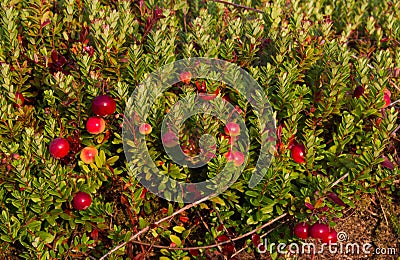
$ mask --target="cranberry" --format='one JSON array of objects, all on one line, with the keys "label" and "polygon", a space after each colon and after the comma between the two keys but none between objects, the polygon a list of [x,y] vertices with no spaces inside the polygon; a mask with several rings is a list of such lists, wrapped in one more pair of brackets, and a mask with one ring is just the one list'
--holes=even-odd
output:
[{"label": "cranberry", "polygon": [[294,161],[298,163],[304,163],[305,161],[305,146],[303,144],[299,143],[296,143],[291,149],[291,155]]},{"label": "cranberry", "polygon": [[336,230],[332,228],[331,228],[329,233],[325,236],[322,238],[321,239],[323,243],[336,243],[338,241],[337,234]]},{"label": "cranberry", "polygon": [[294,228],[294,234],[299,238],[303,239],[307,239],[309,236],[310,225],[308,223],[304,222],[299,222],[301,223],[296,224]]},{"label": "cranberry", "polygon": [[175,146],[178,145],[178,138],[172,131],[168,131],[167,134],[166,132],[162,138],[162,141],[165,147],[166,147],[170,148]]},{"label": "cranberry", "polygon": [[88,208],[91,205],[92,201],[90,195],[85,192],[80,192],[76,193],[73,199],[72,203],[75,209],[80,210],[84,210]]},{"label": "cranberry", "polygon": [[228,162],[233,161],[235,166],[237,167],[243,164],[245,159],[243,153],[239,151],[229,151],[225,154],[225,158],[226,158]]},{"label": "cranberry", "polygon": [[70,149],[70,145],[68,141],[66,139],[62,138],[55,138],[50,144],[49,149],[50,153],[54,158],[59,159],[64,157],[69,153]]},{"label": "cranberry", "polygon": [[113,99],[112,97],[105,95],[100,95],[95,98],[92,103],[92,111],[96,114],[100,116],[106,116],[114,113],[116,109],[116,103]]},{"label": "cranberry", "polygon": [[86,124],[86,128],[89,133],[93,134],[97,134],[102,133],[105,129],[105,121],[103,118],[97,117],[90,117],[87,122]]},{"label": "cranberry", "polygon": [[84,163],[89,164],[95,161],[95,157],[98,155],[98,151],[97,148],[93,147],[94,146],[90,146],[82,149],[80,156],[80,158]]},{"label": "cranberry", "polygon": [[320,223],[316,223],[311,227],[310,232],[311,237],[318,239],[316,238],[323,239],[327,237],[328,237],[329,233],[329,228],[327,225]]},{"label": "cranberry", "polygon": [[184,72],[180,73],[179,77],[180,81],[181,81],[186,84],[190,84],[190,83],[192,76],[190,71],[186,71],[188,72]]},{"label": "cranberry", "polygon": [[230,136],[238,136],[240,133],[240,126],[237,124],[233,122],[228,122],[230,123],[227,123],[224,129],[226,134]]},{"label": "cranberry", "polygon": [[142,123],[144,124],[141,124],[139,128],[139,132],[144,135],[147,135],[151,133],[152,131],[152,127],[151,125],[147,123]]}]

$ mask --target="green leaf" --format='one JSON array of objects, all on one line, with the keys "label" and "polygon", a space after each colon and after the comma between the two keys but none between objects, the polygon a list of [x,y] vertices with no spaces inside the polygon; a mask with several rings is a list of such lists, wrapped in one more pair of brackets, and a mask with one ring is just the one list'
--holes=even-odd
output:
[{"label": "green leaf", "polygon": [[247,220],[247,222],[246,220],[247,225],[253,225],[258,223],[258,221],[253,217],[255,216],[250,216]]},{"label": "green leaf", "polygon": [[177,245],[179,247],[180,247],[182,243],[181,240],[178,236],[174,235],[171,234],[169,237],[171,241]]},{"label": "green leaf", "polygon": [[139,219],[139,228],[142,229],[148,226],[148,222],[144,219],[141,217]]},{"label": "green leaf", "polygon": [[118,162],[119,156],[114,156],[112,157],[108,159],[107,159],[106,163],[109,165],[113,165],[117,160]]},{"label": "green leaf", "polygon": [[52,243],[55,237],[55,235],[53,235],[47,232],[43,231],[39,231],[36,233],[46,244],[48,243]]},{"label": "green leaf", "polygon": [[254,198],[260,197],[260,192],[252,190],[249,190],[245,192],[246,195],[252,197],[256,197]]},{"label": "green leaf", "polygon": [[267,205],[269,206],[262,207],[261,210],[262,214],[263,214],[265,215],[273,212],[274,205]]},{"label": "green leaf", "polygon": [[173,229],[175,232],[180,233],[181,233],[186,230],[184,227],[180,226],[174,226]]},{"label": "green leaf", "polygon": [[210,200],[215,203],[218,204],[220,204],[222,206],[226,206],[226,205],[223,199],[222,199],[218,197],[213,197],[215,198],[211,198]]},{"label": "green leaf", "polygon": [[36,220],[33,221],[26,225],[26,227],[30,229],[32,231],[40,230],[41,224],[43,222]]},{"label": "green leaf", "polygon": [[1,235],[0,238],[2,240],[6,242],[12,243],[13,242],[9,237],[5,235]]}]

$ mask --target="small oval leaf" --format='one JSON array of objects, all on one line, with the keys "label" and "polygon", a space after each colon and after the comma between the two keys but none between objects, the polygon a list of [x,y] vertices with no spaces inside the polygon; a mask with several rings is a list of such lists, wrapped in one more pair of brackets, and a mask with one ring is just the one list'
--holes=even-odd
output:
[{"label": "small oval leaf", "polygon": [[186,230],[184,227],[180,226],[174,226],[173,229],[175,232],[180,233],[181,233]]},{"label": "small oval leaf", "polygon": [[169,237],[171,241],[177,245],[178,247],[182,245],[182,243],[179,237],[175,235],[171,234]]}]

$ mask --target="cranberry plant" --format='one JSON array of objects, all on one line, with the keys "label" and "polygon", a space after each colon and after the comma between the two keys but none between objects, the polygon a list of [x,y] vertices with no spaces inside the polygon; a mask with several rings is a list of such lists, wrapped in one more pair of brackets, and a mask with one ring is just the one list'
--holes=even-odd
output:
[{"label": "cranberry plant", "polygon": [[[293,226],[298,238],[303,239],[316,232],[303,226],[323,226],[324,233],[331,232],[346,208],[356,207],[359,199],[378,192],[389,195],[398,191],[399,175],[399,109],[400,47],[399,1],[339,1],[334,5],[324,1],[244,1],[243,5],[217,1],[158,1],[2,0],[0,11],[0,191],[0,258],[17,254],[24,259],[98,259],[105,255],[111,259],[158,257],[162,259],[205,259],[219,256],[236,257],[241,249],[255,253],[261,238],[268,236],[269,241],[293,241]],[[150,73],[171,62],[190,57],[216,58],[234,63],[248,72],[262,87],[273,108],[276,128],[275,156],[262,181],[254,189],[247,186],[260,152],[260,131],[257,117],[246,98],[221,82],[192,78],[189,72],[182,74],[180,82],[170,87],[151,109],[153,113],[139,130],[145,135],[149,152],[160,171],[179,181],[196,182],[216,176],[229,161],[242,166],[245,157],[228,149],[240,130],[233,121],[226,126],[211,116],[197,115],[186,121],[178,137],[161,135],[161,122],[174,103],[192,93],[199,93],[203,99],[222,98],[231,103],[245,121],[250,139],[249,157],[241,177],[223,194],[180,211],[185,205],[164,200],[147,191],[127,167],[121,136],[126,103],[132,92]],[[216,137],[217,154],[210,154],[208,166],[197,169],[189,169],[176,164],[166,154],[162,143],[174,146],[178,140],[186,155],[199,155],[198,137],[207,133]],[[324,237],[323,241],[335,241],[333,237]],[[278,258],[277,252],[271,252],[271,258]]]}]

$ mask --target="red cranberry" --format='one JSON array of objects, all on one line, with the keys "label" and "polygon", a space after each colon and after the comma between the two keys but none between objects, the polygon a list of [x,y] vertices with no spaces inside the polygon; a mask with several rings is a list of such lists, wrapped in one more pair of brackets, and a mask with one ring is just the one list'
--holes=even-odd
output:
[{"label": "red cranberry", "polygon": [[103,118],[97,117],[91,117],[87,120],[86,127],[87,131],[92,134],[97,134],[102,133],[105,129],[105,121]]},{"label": "red cranberry", "polygon": [[295,144],[291,149],[291,155],[294,161],[298,163],[304,163],[305,161],[305,146],[303,144],[299,143],[297,144]]},{"label": "red cranberry", "polygon": [[331,228],[329,233],[325,236],[322,238],[321,239],[323,243],[336,243],[338,241],[337,234],[336,230],[332,228]]},{"label": "red cranberry", "polygon": [[100,95],[95,98],[92,103],[92,111],[96,114],[100,116],[106,116],[114,113],[116,109],[116,103],[112,97],[105,95]]},{"label": "red cranberry", "polygon": [[316,223],[311,227],[310,232],[311,237],[318,239],[316,238],[323,239],[327,238],[329,234],[329,228],[327,225],[320,223]]},{"label": "red cranberry", "polygon": [[95,162],[95,158],[98,154],[98,152],[97,148],[92,146],[88,146],[88,147],[83,148],[80,154],[80,158],[84,163],[89,164]]},{"label": "red cranberry", "polygon": [[232,122],[228,122],[230,123],[227,123],[224,129],[226,134],[230,136],[238,136],[240,133],[240,126],[236,123]]},{"label": "red cranberry", "polygon": [[175,146],[179,144],[179,140],[177,136],[171,131],[166,132],[162,138],[162,141],[165,146],[166,147],[170,148]]},{"label": "red cranberry", "polygon": [[152,131],[152,126],[150,124],[146,123],[142,123],[139,127],[139,132],[143,135],[147,135],[151,133]]},{"label": "red cranberry", "polygon": [[245,159],[243,153],[239,151],[229,151],[225,154],[225,158],[226,158],[228,162],[231,161],[233,161],[235,166],[237,167],[243,164]]},{"label": "red cranberry", "polygon": [[54,158],[59,159],[64,157],[69,153],[70,149],[70,145],[68,141],[66,139],[62,138],[55,138],[50,144],[49,149],[50,153]]},{"label": "red cranberry", "polygon": [[192,76],[190,71],[186,71],[188,72],[184,72],[180,73],[179,77],[180,81],[181,81],[186,84],[190,84],[190,83]]},{"label": "red cranberry", "polygon": [[310,225],[308,223],[304,222],[301,222],[296,225],[295,224],[294,230],[294,234],[299,238],[303,239],[307,239],[309,236]]},{"label": "red cranberry", "polygon": [[75,209],[80,210],[84,210],[88,208],[91,205],[92,201],[90,195],[85,192],[80,192],[76,193],[73,199],[72,203]]}]

